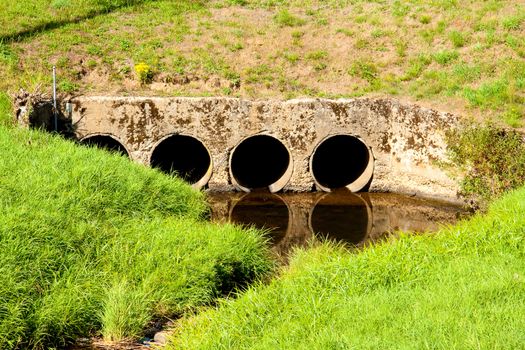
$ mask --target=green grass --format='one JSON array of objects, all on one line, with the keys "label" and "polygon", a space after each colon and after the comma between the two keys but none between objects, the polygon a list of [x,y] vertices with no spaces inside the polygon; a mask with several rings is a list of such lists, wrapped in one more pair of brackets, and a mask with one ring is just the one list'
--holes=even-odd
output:
[{"label": "green grass", "polygon": [[0,41],[5,40],[18,40],[27,35],[33,35],[45,30],[54,28],[60,25],[78,21],[116,10],[122,8],[154,1],[156,0],[55,0],[51,1],[39,0],[33,0],[29,2],[19,3],[4,0],[0,2],[0,29]]},{"label": "green grass", "polygon": [[455,48],[459,48],[465,46],[467,40],[464,33],[463,33],[459,31],[451,31],[449,34],[449,38]]},{"label": "green grass", "polygon": [[283,27],[285,26],[292,27],[301,26],[305,24],[306,22],[305,20],[301,18],[290,13],[287,9],[284,9],[278,12],[277,12],[275,16],[274,15],[274,20],[278,25]]},{"label": "green grass", "polygon": [[320,60],[324,59],[328,57],[328,52],[327,52],[323,50],[316,50],[318,51],[309,52],[306,56],[307,59],[314,60]]},{"label": "green grass", "polygon": [[442,65],[446,65],[455,60],[459,57],[459,56],[458,52],[454,51],[449,51],[443,50],[445,51],[440,51],[435,53],[433,56],[434,60],[438,63]]},{"label": "green grass", "polygon": [[510,30],[519,30],[525,18],[523,14],[513,16],[509,17],[503,19],[502,24],[505,29]]},{"label": "green grass", "polygon": [[386,242],[374,245],[355,254],[327,243],[309,249],[296,251],[290,263],[270,284],[254,286],[234,300],[224,301],[219,307],[181,321],[177,326],[169,349],[522,349],[525,342],[525,242],[524,236],[525,218],[525,187],[508,195],[493,204],[487,214],[476,216],[455,226],[445,228],[433,235],[404,235]]},{"label": "green grass", "polygon": [[362,79],[368,82],[370,86],[371,91],[377,90],[380,88],[381,82],[379,78],[379,70],[376,65],[372,62],[364,60],[360,61],[355,61],[350,70],[349,69],[349,73],[354,76]]},{"label": "green grass", "polygon": [[0,126],[8,126],[12,124],[13,124],[13,118],[11,114],[12,107],[11,104],[11,99],[6,93],[0,92]]},{"label": "green grass", "polygon": [[[130,162],[125,158],[99,150],[81,147],[57,137],[35,131],[19,130],[0,126],[0,209],[2,213],[0,223],[0,349],[27,348],[46,349],[54,346],[63,347],[78,337],[102,336],[107,340],[134,339],[141,336],[150,322],[175,317],[198,306],[209,304],[219,297],[267,272],[271,266],[261,234],[253,230],[244,231],[229,225],[220,226],[207,223],[201,219],[206,210],[202,195],[178,179],[168,177],[156,171]],[[5,112],[2,97],[0,114]]]}]

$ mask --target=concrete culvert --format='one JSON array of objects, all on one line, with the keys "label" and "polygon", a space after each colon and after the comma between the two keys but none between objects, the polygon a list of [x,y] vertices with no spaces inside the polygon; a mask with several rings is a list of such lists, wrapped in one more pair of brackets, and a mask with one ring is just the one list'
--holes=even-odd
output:
[{"label": "concrete culvert", "polygon": [[89,136],[82,139],[80,143],[87,146],[92,146],[104,149],[113,152],[119,153],[124,156],[129,157],[129,155],[125,147],[117,140],[113,137],[108,135],[92,135],[94,136]]},{"label": "concrete culvert", "polygon": [[230,174],[234,185],[241,190],[248,192],[254,189],[261,189],[266,188],[272,193],[281,190],[287,183],[291,176],[293,167],[291,154],[285,145],[280,141],[272,136],[264,135],[256,135],[247,138],[240,142],[233,150],[230,157]]},{"label": "concrete culvert", "polygon": [[171,174],[175,174],[191,184],[195,187],[200,188],[207,184],[212,174],[212,162],[210,154],[208,150],[201,141],[193,137],[185,135],[172,135],[161,141],[155,148],[151,156],[150,165],[166,173]]},{"label": "concrete culvert", "polygon": [[312,175],[318,188],[324,191],[345,187],[354,193],[362,190],[368,185],[372,178],[374,167],[374,159],[371,151],[365,143],[360,139],[354,136],[345,134],[340,134],[327,137],[316,147],[310,161],[310,167]]}]

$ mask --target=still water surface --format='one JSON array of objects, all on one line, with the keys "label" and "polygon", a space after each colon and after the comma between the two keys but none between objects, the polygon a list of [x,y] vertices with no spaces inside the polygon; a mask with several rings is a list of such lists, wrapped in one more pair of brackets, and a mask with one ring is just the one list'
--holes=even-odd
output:
[{"label": "still water surface", "polygon": [[272,194],[263,192],[253,193],[207,193],[212,212],[212,220],[218,222],[227,221],[268,230],[269,239],[275,250],[284,255],[294,246],[305,246],[313,237],[330,239],[353,246],[359,246],[368,242],[381,239],[396,231],[432,232],[445,224],[450,224],[467,215],[465,208],[451,203],[388,193],[366,193],[354,194],[347,191],[339,191],[330,193],[290,193]]}]

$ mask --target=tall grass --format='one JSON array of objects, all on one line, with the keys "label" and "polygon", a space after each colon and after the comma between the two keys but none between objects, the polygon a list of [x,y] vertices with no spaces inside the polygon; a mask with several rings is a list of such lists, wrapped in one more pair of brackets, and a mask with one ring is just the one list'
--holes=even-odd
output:
[{"label": "tall grass", "polygon": [[6,93],[2,92],[0,92],[0,126],[8,126],[12,124],[13,124],[11,101],[9,97]]},{"label": "tall grass", "polygon": [[296,252],[288,268],[269,284],[255,286],[235,300],[227,301],[217,308],[185,320],[178,325],[170,349],[521,349],[525,343],[525,236],[525,187],[510,194],[493,204],[487,215],[480,215],[452,227],[448,227],[433,235],[403,235],[397,239],[369,247],[358,253],[350,253],[339,247],[328,244]]},{"label": "tall grass", "polygon": [[127,159],[95,149],[82,148],[59,138],[37,132],[0,127],[0,292],[0,349],[64,347],[79,336],[103,335],[108,341],[139,337],[151,321],[176,316],[199,305],[210,303],[216,298],[264,274],[271,267],[263,240],[257,231],[244,231],[232,226],[216,226],[201,220],[205,207],[202,194],[192,189],[180,180],[167,177],[153,170],[131,163]]}]

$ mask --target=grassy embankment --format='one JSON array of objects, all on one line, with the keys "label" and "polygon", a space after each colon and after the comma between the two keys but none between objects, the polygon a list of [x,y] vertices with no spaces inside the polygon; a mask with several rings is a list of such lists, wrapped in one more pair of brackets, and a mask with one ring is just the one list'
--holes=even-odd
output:
[{"label": "grassy embankment", "polygon": [[[272,267],[261,234],[253,230],[244,230],[228,225],[220,226],[207,223],[201,219],[205,208],[203,196],[178,179],[170,178],[156,171],[131,163],[127,159],[98,150],[79,147],[58,137],[34,131],[22,130],[0,126],[0,349],[61,347],[78,337],[101,335],[108,341],[139,338],[152,321],[177,316],[198,306],[208,304],[233,288],[261,276]],[[8,99],[0,96],[0,125],[8,121],[10,111]]]},{"label": "grassy embankment", "polygon": [[[392,95],[483,119],[494,117],[513,126],[520,126],[524,115],[525,81],[525,6],[522,1],[432,0],[397,1],[331,0],[326,1],[236,0],[191,1],[67,0],[17,2],[0,0],[0,91],[17,91],[20,86],[32,91],[50,85],[50,71],[53,64],[59,66],[60,90],[101,93],[131,93],[171,95],[226,95],[263,98],[320,97],[339,97],[375,94]],[[140,84],[133,67],[143,61],[151,68],[151,84]]]},{"label": "grassy embankment", "polygon": [[252,287],[236,300],[226,301],[219,307],[186,319],[177,326],[171,349],[522,349],[525,343],[525,223],[525,188],[507,195],[493,204],[486,215],[480,215],[452,227],[445,228],[436,234],[419,236],[405,235],[391,241],[372,246],[354,254],[328,244],[296,252],[289,266],[269,284]]}]

